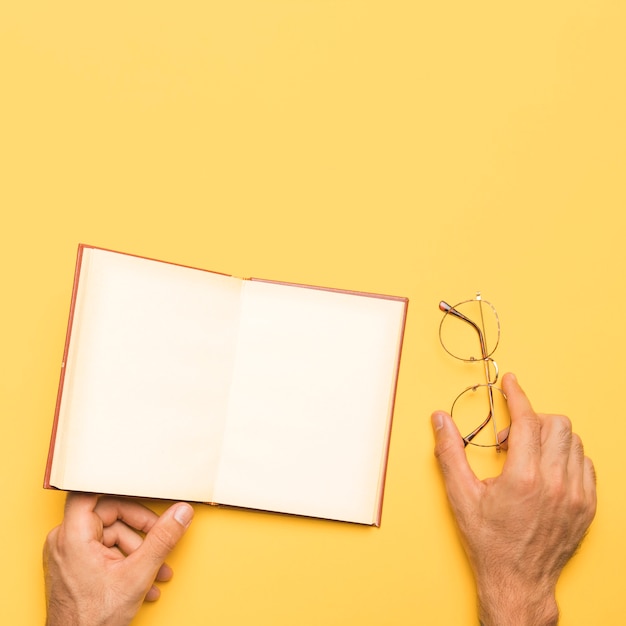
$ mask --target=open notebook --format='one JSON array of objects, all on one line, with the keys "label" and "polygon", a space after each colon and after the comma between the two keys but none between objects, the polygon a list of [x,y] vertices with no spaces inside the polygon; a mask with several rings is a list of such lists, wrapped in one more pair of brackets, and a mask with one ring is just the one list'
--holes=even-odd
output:
[{"label": "open notebook", "polygon": [[236,277],[82,245],[79,249],[66,345],[44,486],[61,489],[214,503],[369,524],[379,525],[397,378],[407,306],[407,299]]}]

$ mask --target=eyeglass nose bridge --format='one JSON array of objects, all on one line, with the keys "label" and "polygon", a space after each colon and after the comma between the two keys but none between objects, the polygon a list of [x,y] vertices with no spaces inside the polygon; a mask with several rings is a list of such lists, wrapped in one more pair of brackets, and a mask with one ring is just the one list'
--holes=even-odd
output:
[{"label": "eyeglass nose bridge", "polygon": [[499,378],[499,369],[496,361],[490,357],[487,357],[481,360],[484,364],[485,378],[489,385],[495,385]]}]

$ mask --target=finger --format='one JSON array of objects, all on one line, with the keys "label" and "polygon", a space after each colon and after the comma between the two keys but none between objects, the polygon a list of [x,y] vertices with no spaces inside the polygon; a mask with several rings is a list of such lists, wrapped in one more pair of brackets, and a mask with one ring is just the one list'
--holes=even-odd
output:
[{"label": "finger", "polygon": [[568,465],[567,467],[568,475],[579,477],[580,479],[581,486],[584,487],[584,462],[585,456],[582,441],[576,433],[571,433],[570,438],[570,450],[568,456]]},{"label": "finger", "polygon": [[575,475],[582,477],[581,473],[583,454],[580,439],[574,441],[571,422],[566,416],[558,415],[539,415],[541,426],[541,465],[549,471],[558,471],[564,474],[571,465],[570,469],[575,471]]},{"label": "finger", "polygon": [[[114,548],[119,549],[119,557],[122,558],[131,554],[139,548],[143,542],[143,538],[134,530],[129,527],[123,522],[118,520],[113,524],[105,528],[103,534],[103,544],[109,548]],[[160,582],[165,582],[170,580],[173,575],[173,570],[167,563],[163,563],[156,575],[155,579]]]},{"label": "finger", "polygon": [[145,601],[152,602],[157,601],[160,597],[161,594],[160,590],[156,585],[152,585],[145,597]]},{"label": "finger", "polygon": [[187,530],[193,518],[193,509],[188,503],[179,503],[172,506],[161,515],[145,537],[140,547],[128,556],[126,560],[136,573],[141,576],[146,585],[155,579],[167,557]]},{"label": "finger", "polygon": [[511,419],[510,430],[508,440],[508,452],[503,471],[512,469],[525,471],[529,465],[538,464],[541,452],[541,423],[530,402],[513,374],[505,374],[502,383],[503,390],[507,398],[507,403]]},{"label": "finger", "polygon": [[159,516],[153,511],[139,503],[130,499],[111,497],[101,497],[96,506],[95,510],[105,526],[111,525],[118,520],[122,520],[126,524],[135,529],[146,533],[153,527]]},{"label": "finger", "polygon": [[585,456],[582,441],[578,435],[574,433],[572,436],[572,448],[568,468],[568,474],[579,479],[581,488],[583,489],[585,501],[589,516],[589,524],[595,514],[597,504],[596,485],[596,475],[594,465],[590,458]]},{"label": "finger", "polygon": [[590,523],[595,515],[597,507],[597,496],[596,487],[597,479],[594,465],[589,457],[584,457],[583,480],[585,491],[589,503]]},{"label": "finger", "polygon": [[467,493],[471,493],[479,482],[472,470],[467,460],[464,442],[456,425],[449,414],[440,411],[433,413],[431,419],[435,441],[435,454],[443,477],[450,502],[454,509],[458,509]]},{"label": "finger", "polygon": [[136,531],[132,529],[123,522],[118,520],[109,526],[105,527],[103,531],[103,544],[108,547],[118,546],[122,552],[127,556],[139,548],[143,540],[141,536]]},{"label": "finger", "polygon": [[99,496],[95,494],[76,492],[68,492],[66,499],[63,526],[67,535],[74,537],[82,541],[87,541],[92,539],[94,534],[93,519],[93,512],[98,503]]},{"label": "finger", "polygon": [[497,441],[500,442],[500,446],[502,450],[508,450],[508,439],[510,430],[510,426],[507,427],[499,431],[497,437]]},{"label": "finger", "polygon": [[170,580],[173,576],[173,571],[171,567],[167,563],[163,563],[159,569],[155,578],[158,582],[166,582]]}]

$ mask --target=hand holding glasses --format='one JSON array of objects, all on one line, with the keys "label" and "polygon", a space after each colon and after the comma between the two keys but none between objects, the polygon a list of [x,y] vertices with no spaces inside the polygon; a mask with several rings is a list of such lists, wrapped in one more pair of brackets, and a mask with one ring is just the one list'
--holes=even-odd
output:
[{"label": "hand holding glasses", "polygon": [[466,446],[470,444],[482,447],[495,447],[499,452],[502,443],[507,439],[510,420],[504,393],[496,385],[499,375],[498,366],[491,356],[498,346],[500,335],[500,325],[497,313],[492,304],[482,298],[478,292],[475,299],[465,301],[453,306],[443,301],[439,303],[439,308],[445,313],[439,328],[439,336],[442,346],[452,356],[467,363],[482,363],[485,382],[469,386],[457,396],[452,406],[451,414],[458,426]]}]

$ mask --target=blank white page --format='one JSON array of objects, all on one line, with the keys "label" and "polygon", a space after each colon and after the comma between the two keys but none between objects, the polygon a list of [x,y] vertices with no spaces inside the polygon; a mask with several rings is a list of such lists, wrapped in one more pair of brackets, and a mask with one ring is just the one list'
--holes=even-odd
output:
[{"label": "blank white page", "polygon": [[211,488],[226,411],[239,308],[240,279],[102,250],[84,248],[51,477],[51,484],[64,489],[204,501],[212,500]]},{"label": "blank white page", "polygon": [[215,498],[220,503],[370,524],[375,523],[386,456],[405,306],[403,301],[247,280],[243,288],[238,348]]}]

